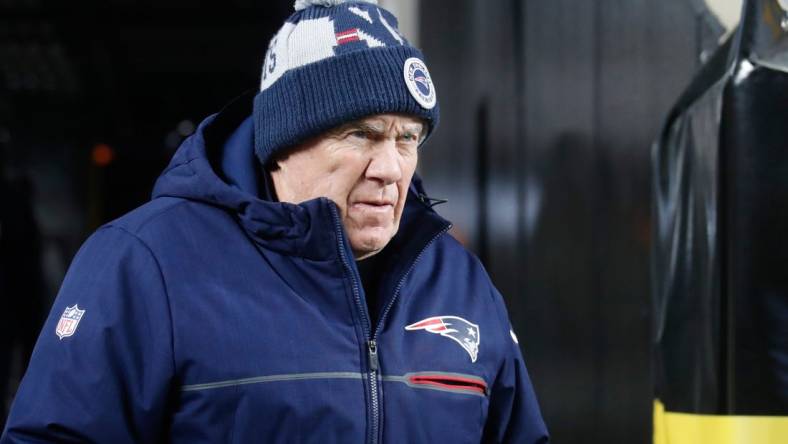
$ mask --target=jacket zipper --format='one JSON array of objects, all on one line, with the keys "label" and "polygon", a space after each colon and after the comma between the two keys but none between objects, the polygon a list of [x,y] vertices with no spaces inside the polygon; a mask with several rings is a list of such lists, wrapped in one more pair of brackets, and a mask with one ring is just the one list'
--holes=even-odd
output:
[{"label": "jacket zipper", "polygon": [[380,407],[378,383],[378,378],[379,366],[377,345],[376,341],[373,339],[368,341],[369,362],[370,370],[369,378],[373,417],[373,423],[371,429],[372,433],[371,440],[372,443],[377,443],[379,434],[380,422]]},{"label": "jacket zipper", "polygon": [[382,314],[368,343],[369,347],[369,356],[371,372],[371,385],[373,408],[375,421],[373,443],[377,443],[378,438],[379,420],[379,408],[377,381],[379,366],[379,358],[377,346],[377,337],[388,314],[397,299],[406,278],[413,269],[425,250],[440,236],[450,229],[450,225],[448,225],[438,233],[421,249],[411,265],[400,279],[391,300]]},{"label": "jacket zipper", "polygon": [[351,278],[354,300],[362,319],[362,329],[367,342],[368,361],[369,369],[368,378],[370,390],[371,407],[370,405],[371,415],[370,435],[367,441],[373,444],[377,443],[378,436],[380,409],[378,387],[378,378],[379,362],[377,354],[377,343],[371,336],[371,324],[368,312],[361,300],[356,274],[351,266],[346,252],[344,231],[335,204],[329,201],[328,204],[332,212],[334,218],[335,230],[338,235],[338,248],[343,265]]},{"label": "jacket zipper", "polygon": [[326,199],[334,217],[335,229],[338,235],[339,251],[342,262],[351,278],[354,298],[362,319],[362,329],[367,340],[369,373],[368,377],[370,390],[372,425],[371,423],[369,442],[374,444],[378,442],[380,423],[380,412],[379,389],[378,381],[380,368],[377,341],[377,337],[388,314],[398,297],[405,280],[412,270],[426,249],[439,237],[448,231],[452,225],[448,224],[440,231],[421,249],[411,265],[400,279],[391,300],[385,309],[373,331],[367,308],[361,300],[356,274],[349,262],[344,244],[345,240],[344,231],[335,204]]}]

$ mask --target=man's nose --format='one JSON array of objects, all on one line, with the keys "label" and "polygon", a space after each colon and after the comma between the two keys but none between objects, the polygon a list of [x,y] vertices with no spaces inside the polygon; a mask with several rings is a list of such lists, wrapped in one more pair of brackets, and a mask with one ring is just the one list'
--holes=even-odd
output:
[{"label": "man's nose", "polygon": [[378,142],[372,151],[371,158],[366,171],[366,177],[370,179],[379,181],[386,185],[396,182],[402,178],[402,172],[400,162],[400,156],[395,141],[390,139],[386,139]]}]

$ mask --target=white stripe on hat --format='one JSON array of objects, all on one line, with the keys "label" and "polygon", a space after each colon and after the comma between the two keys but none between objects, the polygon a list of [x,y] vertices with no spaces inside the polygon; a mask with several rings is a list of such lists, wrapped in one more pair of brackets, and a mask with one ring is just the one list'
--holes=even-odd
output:
[{"label": "white stripe on hat", "polygon": [[378,14],[382,23],[384,26],[389,32],[399,43],[400,44],[404,44],[402,37],[399,34],[386,20],[379,8],[378,10]]},{"label": "white stripe on hat", "polygon": [[368,11],[362,9],[355,6],[352,6],[348,8],[349,11],[362,18],[372,25],[373,22],[371,16],[370,16]]}]

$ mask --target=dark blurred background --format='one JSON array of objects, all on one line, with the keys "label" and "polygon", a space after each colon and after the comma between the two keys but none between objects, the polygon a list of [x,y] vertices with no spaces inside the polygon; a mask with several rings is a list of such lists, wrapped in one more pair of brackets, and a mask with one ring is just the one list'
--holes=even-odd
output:
[{"label": "dark blurred background", "polygon": [[[442,126],[422,152],[420,170],[430,194],[450,201],[437,209],[456,224],[454,233],[480,256],[506,299],[546,420],[556,442],[650,442],[653,389],[650,353],[649,273],[650,227],[650,149],[668,109],[717,45],[725,29],[702,0],[499,0],[393,0],[380,2],[400,16],[404,32],[423,48],[441,101]],[[2,296],[4,318],[0,323],[0,387],[7,386],[0,407],[2,420],[38,331],[75,250],[95,228],[148,200],[153,182],[181,141],[207,116],[244,91],[258,87],[261,62],[268,40],[292,10],[292,1],[213,0],[95,1],[0,0],[0,117]]]}]

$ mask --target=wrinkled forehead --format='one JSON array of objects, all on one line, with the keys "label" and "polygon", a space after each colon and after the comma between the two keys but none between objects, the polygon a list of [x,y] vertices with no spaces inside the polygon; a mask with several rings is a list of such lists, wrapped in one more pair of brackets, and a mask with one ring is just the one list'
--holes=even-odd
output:
[{"label": "wrinkled forehead", "polygon": [[357,128],[371,130],[381,134],[388,133],[399,133],[408,132],[423,135],[427,128],[427,122],[419,117],[403,114],[390,113],[392,114],[381,114],[369,116],[348,122],[337,127],[330,131],[332,133],[351,128]]},{"label": "wrinkled forehead", "polygon": [[372,115],[345,123],[310,138],[288,149],[284,149],[272,156],[266,164],[266,168],[271,171],[276,170],[279,162],[285,160],[293,154],[317,149],[322,143],[343,138],[351,131],[361,131],[369,133],[376,137],[386,137],[401,136],[407,134],[414,134],[419,136],[419,144],[424,141],[429,127],[427,121],[418,117],[407,114],[393,113]]}]

